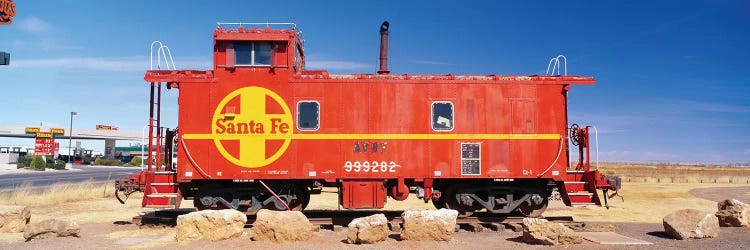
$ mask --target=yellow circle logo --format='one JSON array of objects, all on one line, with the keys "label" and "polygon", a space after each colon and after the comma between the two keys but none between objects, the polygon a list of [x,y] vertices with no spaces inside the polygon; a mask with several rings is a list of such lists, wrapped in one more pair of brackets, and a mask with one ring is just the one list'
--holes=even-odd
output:
[{"label": "yellow circle logo", "polygon": [[[227,95],[217,106],[213,115],[212,133],[211,137],[221,155],[231,162],[239,166],[250,168],[256,168],[266,166],[281,157],[290,144],[293,132],[292,124],[293,122],[290,110],[283,99],[277,94],[269,89],[253,86],[255,87],[244,87],[236,90]],[[274,152],[267,152],[268,148],[275,149],[266,145],[270,141],[284,141]],[[268,106],[280,107],[280,114],[267,114]],[[228,148],[235,149],[235,155],[229,152]],[[232,144],[225,147],[225,143]]]}]

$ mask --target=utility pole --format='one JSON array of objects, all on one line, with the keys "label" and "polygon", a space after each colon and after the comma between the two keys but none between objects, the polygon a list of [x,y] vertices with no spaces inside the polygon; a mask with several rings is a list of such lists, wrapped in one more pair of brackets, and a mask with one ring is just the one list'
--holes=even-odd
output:
[{"label": "utility pole", "polygon": [[72,138],[73,132],[72,130],[73,116],[78,114],[76,113],[78,112],[70,112],[70,118],[69,137],[69,148],[68,163],[71,163],[71,168],[72,166],[72,158],[73,156],[71,152],[72,148]]}]

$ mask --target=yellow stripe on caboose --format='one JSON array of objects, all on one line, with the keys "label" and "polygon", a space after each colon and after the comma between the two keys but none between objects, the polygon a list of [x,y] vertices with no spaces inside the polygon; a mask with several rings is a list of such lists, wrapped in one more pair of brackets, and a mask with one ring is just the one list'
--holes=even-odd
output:
[{"label": "yellow stripe on caboose", "polygon": [[560,134],[334,134],[310,133],[308,134],[183,134],[184,139],[205,139],[234,140],[246,138],[255,138],[263,140],[282,140],[286,139],[297,140],[391,140],[527,140],[531,139],[544,140],[555,140],[560,138]]}]

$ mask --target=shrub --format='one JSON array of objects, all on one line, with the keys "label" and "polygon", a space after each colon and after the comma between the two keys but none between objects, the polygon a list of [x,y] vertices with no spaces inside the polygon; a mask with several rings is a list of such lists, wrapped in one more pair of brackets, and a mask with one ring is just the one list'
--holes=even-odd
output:
[{"label": "shrub", "polygon": [[57,170],[64,170],[66,166],[66,164],[64,161],[60,160],[50,159],[47,163],[47,168],[49,168]]},{"label": "shrub", "polygon": [[142,161],[142,157],[138,156],[134,156],[136,157],[133,157],[129,163],[131,164],[129,165],[136,166],[140,166]]},{"label": "shrub", "polygon": [[34,170],[43,171],[46,167],[46,163],[44,159],[40,156],[34,156],[30,164],[30,168]]},{"label": "shrub", "polygon": [[122,166],[123,164],[124,163],[116,159],[107,159],[97,158],[94,163],[94,165],[109,166]]},{"label": "shrub", "polygon": [[19,156],[17,160],[17,167],[18,169],[31,167],[30,166],[32,160],[32,157],[28,156]]}]

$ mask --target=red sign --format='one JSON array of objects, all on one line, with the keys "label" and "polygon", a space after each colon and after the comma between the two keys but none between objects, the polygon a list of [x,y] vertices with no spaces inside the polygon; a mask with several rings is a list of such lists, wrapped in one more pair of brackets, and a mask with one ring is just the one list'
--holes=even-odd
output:
[{"label": "red sign", "polygon": [[35,144],[34,155],[50,155],[50,156],[54,155],[55,151],[55,143],[53,138],[36,138]]}]

